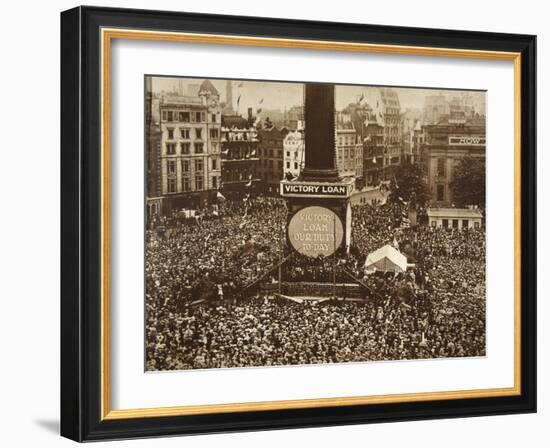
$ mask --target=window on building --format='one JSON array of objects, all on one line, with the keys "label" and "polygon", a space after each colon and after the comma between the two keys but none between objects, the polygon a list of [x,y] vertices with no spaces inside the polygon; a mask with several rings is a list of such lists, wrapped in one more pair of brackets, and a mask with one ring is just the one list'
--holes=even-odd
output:
[{"label": "window on building", "polygon": [[444,228],[448,228],[449,222],[449,220],[447,219],[443,219],[442,221],[442,225]]},{"label": "window on building", "polygon": [[437,176],[440,177],[445,177],[445,159],[443,158],[438,158],[437,161]]},{"label": "window on building", "polygon": [[290,157],[290,151],[286,151],[286,156],[289,157]]},{"label": "window on building", "polygon": [[437,201],[444,201],[444,197],[445,189],[444,185],[440,184],[438,185],[437,186],[437,190],[436,197]]},{"label": "window on building", "polygon": [[174,139],[174,128],[167,128],[168,139],[170,139],[170,140]]},{"label": "window on building", "polygon": [[186,142],[180,144],[181,148],[181,153],[184,154],[190,154],[190,143]]},{"label": "window on building", "polygon": [[179,112],[179,121],[182,122],[189,122],[190,120],[190,113],[188,112]]},{"label": "window on building", "polygon": [[286,163],[286,168],[289,169],[290,169],[290,163],[288,160]]},{"label": "window on building", "polygon": [[296,162],[294,162],[294,169],[298,169],[298,163]]},{"label": "window on building", "polygon": [[219,136],[219,130],[216,128],[212,128],[214,129],[210,129],[210,137],[213,138],[218,138]]},{"label": "window on building", "polygon": [[465,219],[463,219],[462,222],[462,227],[463,229],[467,229],[469,225],[469,220]]},{"label": "window on building", "polygon": [[200,128],[195,128],[195,131],[196,139],[201,140],[202,138],[202,129]]},{"label": "window on building", "polygon": [[457,219],[453,219],[452,222],[452,226],[454,229],[458,229],[459,225],[459,220]]},{"label": "window on building", "polygon": [[176,144],[174,143],[166,143],[166,154],[168,155],[172,155],[176,154]]},{"label": "window on building", "polygon": [[211,121],[212,123],[216,123],[216,114],[212,114],[211,117]]},{"label": "window on building", "polygon": [[203,190],[204,188],[204,184],[203,177],[201,176],[196,176],[195,182],[196,188],[196,190]]},{"label": "window on building", "polygon": [[217,189],[218,187],[218,178],[219,177],[215,176],[213,177],[212,178],[212,188]]},{"label": "window on building", "polygon": [[195,160],[195,170],[198,172],[202,172],[204,167],[204,163],[202,159],[199,159]]},{"label": "window on building", "polygon": [[437,221],[436,220],[432,220],[431,222],[431,226],[434,227],[438,226],[437,225]]},{"label": "window on building", "polygon": [[195,122],[201,122],[201,112],[196,112],[195,115]]},{"label": "window on building", "polygon": [[168,111],[164,110],[162,112],[162,121],[167,121],[167,112]]},{"label": "window on building", "polygon": [[182,169],[183,173],[189,173],[190,169],[190,161],[188,160],[183,160],[182,163]]},{"label": "window on building", "polygon": [[173,111],[168,111],[167,114],[167,121],[172,122],[173,120]]},{"label": "window on building", "polygon": [[174,176],[176,173],[176,161],[174,160],[168,160],[167,163],[167,174],[170,176]]},{"label": "window on building", "polygon": [[212,159],[212,170],[217,170],[217,159],[213,158],[215,159]]},{"label": "window on building", "polygon": [[176,178],[174,177],[172,178],[168,178],[167,183],[167,189],[168,193],[175,193],[176,191]]},{"label": "window on building", "polygon": [[200,154],[204,152],[204,144],[202,143],[195,143],[195,153]]},{"label": "window on building", "polygon": [[475,221],[474,223],[474,227],[475,229],[479,229],[480,227],[480,223],[479,221]]},{"label": "window on building", "polygon": [[182,180],[182,189],[185,193],[186,192],[191,190],[191,186],[190,179],[189,177],[184,177]]},{"label": "window on building", "polygon": [[181,138],[186,139],[190,139],[190,129],[188,128],[180,128]]}]

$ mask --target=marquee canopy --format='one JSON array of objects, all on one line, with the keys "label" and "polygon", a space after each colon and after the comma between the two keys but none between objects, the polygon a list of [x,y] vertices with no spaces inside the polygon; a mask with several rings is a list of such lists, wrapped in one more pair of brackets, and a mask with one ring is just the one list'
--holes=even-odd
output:
[{"label": "marquee canopy", "polygon": [[386,245],[369,254],[365,262],[364,269],[370,271],[379,271],[404,272],[407,268],[407,257],[390,245]]}]

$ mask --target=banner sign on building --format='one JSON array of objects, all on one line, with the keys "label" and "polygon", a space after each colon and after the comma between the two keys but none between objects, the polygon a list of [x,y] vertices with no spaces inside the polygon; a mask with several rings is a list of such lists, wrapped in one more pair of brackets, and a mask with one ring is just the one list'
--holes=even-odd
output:
[{"label": "banner sign on building", "polygon": [[486,144],[486,138],[479,136],[449,136],[449,145],[470,146],[482,146]]},{"label": "banner sign on building", "polygon": [[281,196],[286,197],[317,197],[346,198],[350,197],[353,190],[353,182],[327,183],[313,182],[281,181]]}]

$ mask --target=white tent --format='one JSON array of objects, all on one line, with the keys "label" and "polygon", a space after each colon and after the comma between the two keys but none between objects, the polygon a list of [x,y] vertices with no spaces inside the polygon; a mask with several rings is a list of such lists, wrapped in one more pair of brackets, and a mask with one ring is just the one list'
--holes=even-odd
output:
[{"label": "white tent", "polygon": [[369,254],[365,262],[364,267],[366,271],[385,271],[402,272],[406,271],[408,265],[406,256],[401,253],[393,247],[389,245],[386,245]]}]

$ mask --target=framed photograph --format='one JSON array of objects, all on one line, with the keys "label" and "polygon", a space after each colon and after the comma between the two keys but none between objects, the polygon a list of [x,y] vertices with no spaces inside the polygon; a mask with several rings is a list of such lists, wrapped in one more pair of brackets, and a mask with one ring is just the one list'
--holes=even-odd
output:
[{"label": "framed photograph", "polygon": [[61,13],[62,326],[61,331],[61,434],[80,441],[536,412],[536,365],[535,36],[88,7],[80,7]]}]

